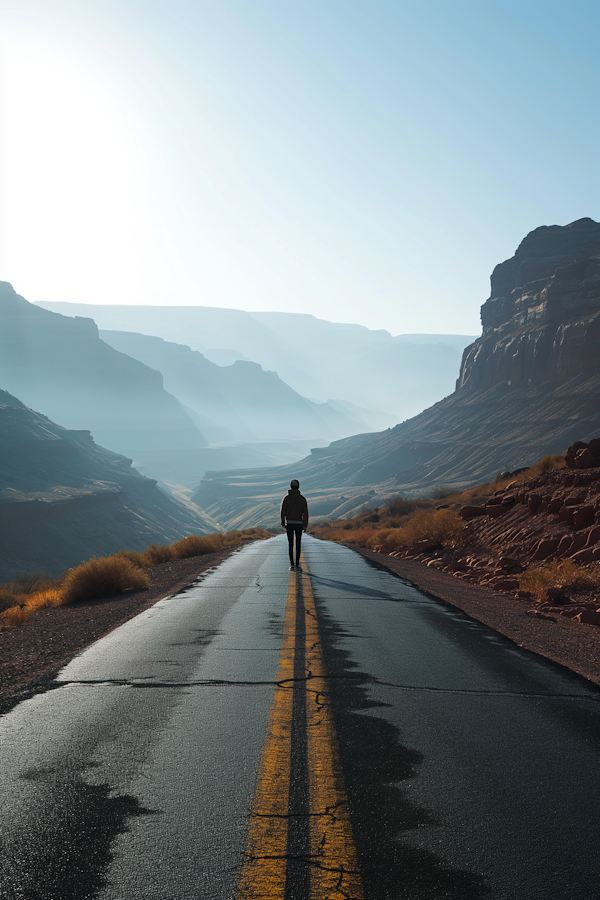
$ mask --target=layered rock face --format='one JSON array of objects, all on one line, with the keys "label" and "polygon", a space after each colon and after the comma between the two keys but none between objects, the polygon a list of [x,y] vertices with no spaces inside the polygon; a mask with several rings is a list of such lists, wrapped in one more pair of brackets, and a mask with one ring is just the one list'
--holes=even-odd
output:
[{"label": "layered rock face", "polygon": [[514,257],[496,266],[491,278],[491,296],[481,309],[483,334],[464,354],[456,390],[480,391],[503,383],[512,390],[520,387],[546,384],[553,388],[579,376],[587,377],[600,375],[600,224],[586,217],[563,228],[556,226],[538,228],[524,239]]},{"label": "layered rock face", "polygon": [[314,494],[319,515],[339,516],[354,513],[363,503],[376,503],[396,492],[419,493],[437,483],[466,486],[487,480],[498,472],[528,465],[544,454],[564,452],[575,440],[589,441],[600,433],[600,224],[586,217],[567,226],[539,227],[524,239],[514,256],[496,267],[491,278],[491,296],[482,307],[483,335],[465,350],[455,392],[415,417],[384,432],[347,438],[317,452],[291,467],[206,475],[195,500],[225,524],[235,508],[237,520],[249,525],[266,520],[265,503],[270,502],[276,522],[277,497],[291,477],[300,477],[303,489]]}]

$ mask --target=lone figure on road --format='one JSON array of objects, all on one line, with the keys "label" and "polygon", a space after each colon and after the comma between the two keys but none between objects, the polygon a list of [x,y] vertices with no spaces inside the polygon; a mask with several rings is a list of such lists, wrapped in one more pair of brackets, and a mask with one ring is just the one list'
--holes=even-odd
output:
[{"label": "lone figure on road", "polygon": [[[299,480],[293,479],[290,483],[290,488],[281,505],[281,525],[287,532],[289,547],[290,569],[301,571],[300,562],[302,532],[307,530],[308,522],[308,507],[306,499],[299,491]],[[295,563],[294,560],[294,534],[296,539],[295,554]]]}]

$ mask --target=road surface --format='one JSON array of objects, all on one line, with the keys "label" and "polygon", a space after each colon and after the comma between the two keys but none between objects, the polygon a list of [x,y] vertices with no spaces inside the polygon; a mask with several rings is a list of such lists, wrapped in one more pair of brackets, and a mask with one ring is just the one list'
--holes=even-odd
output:
[{"label": "road surface", "polygon": [[289,572],[285,536],[245,547],[186,591],[157,604],[81,653],[38,693],[3,716],[1,723],[2,870],[1,897],[13,900],[267,900],[335,900],[345,898],[428,900],[597,900],[600,895],[600,691],[573,674],[521,650],[469,618],[426,595],[344,547],[306,538],[302,573]]}]

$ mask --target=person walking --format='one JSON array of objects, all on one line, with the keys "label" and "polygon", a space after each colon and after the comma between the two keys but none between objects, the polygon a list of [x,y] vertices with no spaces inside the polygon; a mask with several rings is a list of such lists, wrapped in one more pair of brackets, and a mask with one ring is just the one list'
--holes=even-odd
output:
[{"label": "person walking", "polygon": [[[298,479],[292,479],[287,495],[283,499],[281,507],[281,525],[287,532],[289,548],[290,570],[302,571],[300,566],[301,544],[302,531],[306,531],[308,524],[308,505],[305,497],[300,492]],[[294,560],[294,535],[295,537],[295,563]]]}]

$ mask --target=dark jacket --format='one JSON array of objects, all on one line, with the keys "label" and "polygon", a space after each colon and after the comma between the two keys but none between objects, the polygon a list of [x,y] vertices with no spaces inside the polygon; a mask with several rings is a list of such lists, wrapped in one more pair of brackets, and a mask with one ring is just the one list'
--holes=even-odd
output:
[{"label": "dark jacket", "polygon": [[283,528],[287,524],[302,524],[303,528],[307,528],[309,519],[308,512],[308,507],[306,499],[298,489],[289,489],[287,496],[284,497],[281,507],[281,521]]}]

